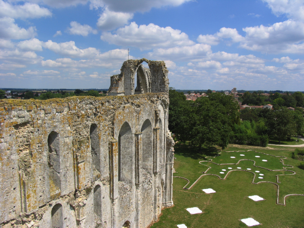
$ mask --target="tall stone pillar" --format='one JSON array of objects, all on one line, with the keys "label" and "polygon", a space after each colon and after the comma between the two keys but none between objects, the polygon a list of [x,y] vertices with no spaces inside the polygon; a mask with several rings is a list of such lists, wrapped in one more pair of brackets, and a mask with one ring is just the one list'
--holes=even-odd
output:
[{"label": "tall stone pillar", "polygon": [[140,195],[140,171],[142,166],[141,161],[142,163],[142,132],[138,132],[136,133],[135,134],[135,183],[136,187],[135,196],[135,201],[136,213],[134,221],[135,223],[135,227],[137,228],[141,228],[139,227],[140,209],[141,202]]},{"label": "tall stone pillar", "polygon": [[158,172],[159,166],[158,162],[159,150],[159,132],[160,128],[158,127],[157,127],[153,129],[153,164],[154,182],[154,205],[154,214],[153,218],[155,222],[158,218],[157,208],[158,204],[158,192],[159,188],[158,184]]},{"label": "tall stone pillar", "polygon": [[112,139],[110,142],[110,148],[109,157],[110,165],[109,163],[110,171],[110,196],[112,203],[111,214],[112,212],[112,227],[116,227],[116,206],[118,195],[118,171],[119,173],[118,166],[118,143],[116,139],[112,138]]}]

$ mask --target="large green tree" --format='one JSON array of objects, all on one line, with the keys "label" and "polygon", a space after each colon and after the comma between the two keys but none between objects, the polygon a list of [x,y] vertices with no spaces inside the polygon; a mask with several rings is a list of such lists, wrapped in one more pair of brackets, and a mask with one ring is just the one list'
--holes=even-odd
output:
[{"label": "large green tree", "polygon": [[0,99],[3,99],[5,96],[5,91],[4,90],[0,90]]},{"label": "large green tree", "polygon": [[285,107],[280,107],[280,109],[274,110],[268,113],[266,123],[268,131],[268,135],[272,138],[279,140],[280,143],[283,140],[290,139],[292,135],[296,134],[296,127],[294,117],[294,112],[290,110]]}]

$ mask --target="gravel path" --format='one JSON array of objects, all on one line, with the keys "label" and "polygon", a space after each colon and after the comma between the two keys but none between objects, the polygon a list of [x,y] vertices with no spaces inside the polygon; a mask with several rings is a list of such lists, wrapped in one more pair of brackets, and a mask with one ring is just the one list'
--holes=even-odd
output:
[{"label": "gravel path", "polygon": [[[275,146],[290,147],[304,147],[304,144],[294,145],[284,145],[272,144],[268,144],[268,146]],[[302,139],[301,137],[300,140],[304,141],[303,137]]]}]

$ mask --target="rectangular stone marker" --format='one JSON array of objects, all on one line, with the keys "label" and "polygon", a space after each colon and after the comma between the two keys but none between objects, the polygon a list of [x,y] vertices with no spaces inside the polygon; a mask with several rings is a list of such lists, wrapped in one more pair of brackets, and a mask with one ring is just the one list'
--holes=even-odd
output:
[{"label": "rectangular stone marker", "polygon": [[186,210],[191,214],[199,214],[204,213],[197,207],[193,207],[191,208],[187,208]]},{"label": "rectangular stone marker", "polygon": [[226,169],[222,169],[222,171],[226,171]]},{"label": "rectangular stone marker", "polygon": [[263,162],[267,162],[267,160],[265,159],[262,160]]},{"label": "rectangular stone marker", "polygon": [[240,154],[240,156],[246,156],[244,154]]},{"label": "rectangular stone marker", "polygon": [[220,174],[224,174],[224,172],[220,172]]},{"label": "rectangular stone marker", "polygon": [[261,172],[257,170],[254,172],[259,173]]},{"label": "rectangular stone marker", "polygon": [[263,176],[265,175],[260,173],[260,174],[258,175]]},{"label": "rectangular stone marker", "polygon": [[256,201],[261,201],[265,199],[257,195],[252,195],[254,196],[248,196],[248,198],[250,198],[252,200],[258,202]]},{"label": "rectangular stone marker", "polygon": [[179,228],[186,228],[188,227],[184,224],[180,224],[176,226]]},{"label": "rectangular stone marker", "polygon": [[241,167],[237,167],[237,169],[241,169]]},{"label": "rectangular stone marker", "polygon": [[235,158],[235,156],[230,156],[230,158]]},{"label": "rectangular stone marker", "polygon": [[232,167],[228,167],[228,169],[232,169]]},{"label": "rectangular stone marker", "polygon": [[207,188],[209,189],[202,189],[202,191],[203,191],[207,194],[216,193],[216,191],[211,188]]},{"label": "rectangular stone marker", "polygon": [[251,168],[247,168],[247,170],[251,170]]},{"label": "rectangular stone marker", "polygon": [[241,219],[241,221],[247,225],[249,227],[260,225],[260,223],[252,218],[248,218],[244,219]]},{"label": "rectangular stone marker", "polygon": [[263,177],[258,177],[259,179],[263,179]]},{"label": "rectangular stone marker", "polygon": [[260,158],[260,156],[255,156],[256,158]]}]

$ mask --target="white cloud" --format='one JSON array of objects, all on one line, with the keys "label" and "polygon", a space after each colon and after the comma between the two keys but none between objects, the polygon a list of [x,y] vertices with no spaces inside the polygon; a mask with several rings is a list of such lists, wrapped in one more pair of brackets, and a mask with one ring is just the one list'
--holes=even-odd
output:
[{"label": "white cloud", "polygon": [[128,23],[129,20],[133,18],[133,14],[132,13],[116,12],[110,11],[106,8],[102,14],[100,16],[97,23],[97,27],[102,30],[106,31],[115,29],[116,28],[120,27]]},{"label": "white cloud", "polygon": [[[42,0],[39,2],[43,2],[43,3],[48,5],[52,7],[59,8],[69,7],[72,6],[76,6],[80,4],[85,5],[83,4],[87,4],[88,0]],[[31,0],[35,2],[39,0]]]},{"label": "white cloud", "polygon": [[169,69],[175,69],[176,67],[176,65],[173,61],[169,60],[165,60],[166,67]]},{"label": "white cloud", "polygon": [[50,40],[43,44],[43,47],[48,49],[56,53],[69,56],[76,58],[92,58],[96,57],[99,53],[99,52],[96,48],[92,48],[92,47],[84,49],[80,49],[77,47],[76,46],[74,41],[72,41],[61,43],[57,43]]},{"label": "white cloud", "polygon": [[200,62],[197,63],[197,66],[203,68],[216,69],[220,69],[221,67],[221,63],[213,60],[210,61]]},{"label": "white cloud", "polygon": [[211,52],[211,48],[210,45],[204,44],[194,44],[196,45],[186,46],[176,47],[165,49],[162,48],[154,49],[153,52],[148,53],[149,58],[167,59],[171,59],[169,60],[175,59],[179,60],[186,59],[193,59],[203,57],[207,55],[207,53]]},{"label": "white cloud", "polygon": [[14,46],[14,44],[9,40],[4,39],[0,39],[0,48],[13,48]]},{"label": "white cloud", "polygon": [[35,38],[32,39],[19,42],[17,46],[21,49],[31,51],[40,51],[44,50],[42,48],[42,43],[44,43],[39,40]]},{"label": "white cloud", "polygon": [[48,9],[40,7],[39,5],[30,3],[25,3],[22,5],[12,5],[7,2],[5,2],[2,0],[0,0],[0,17],[20,18],[36,18],[52,16],[52,14]]},{"label": "white cloud", "polygon": [[98,76],[98,72],[95,72],[89,75],[89,76],[93,78],[97,78]]},{"label": "white cloud", "polygon": [[253,13],[249,13],[248,15],[254,17],[259,18],[261,15]]},{"label": "white cloud", "polygon": [[130,46],[137,47],[143,49],[149,49],[157,47],[167,47],[178,46],[191,45],[195,43],[193,41],[189,40],[188,35],[184,33],[179,30],[176,30],[170,27],[160,27],[152,23],[148,25],[142,25],[138,26],[134,21],[129,25],[124,27],[117,30],[116,34],[111,34],[113,33],[106,32],[101,35],[101,40],[106,41],[112,44],[115,44],[121,46]]},{"label": "white cloud", "polygon": [[13,18],[3,17],[5,18],[0,18],[0,38],[7,39],[26,39],[34,37],[36,34],[36,28],[34,27],[30,27],[27,29],[22,28],[18,27],[18,25],[13,22],[15,22]]},{"label": "white cloud", "polygon": [[59,30],[57,31],[56,32],[53,36],[54,37],[63,35],[61,34],[63,33]]},{"label": "white cloud", "polygon": [[49,70],[37,71],[28,70],[22,73],[24,74],[21,75],[57,75],[61,73],[58,71],[53,70]]},{"label": "white cloud", "polygon": [[[14,73],[0,73],[0,76],[3,77],[16,76],[16,74]],[[1,69],[1,68],[0,67],[0,69]]]},{"label": "white cloud", "polygon": [[219,38],[213,35],[209,35],[209,34],[207,35],[199,35],[199,37],[197,39],[198,42],[212,45],[216,45],[220,42]]},{"label": "white cloud", "polygon": [[93,33],[93,34],[97,34],[97,30],[92,29],[92,27],[88,25],[82,25],[76,22],[77,21],[72,21],[70,24],[71,27],[67,29],[70,33],[71,34],[77,35],[88,36],[88,34]]},{"label": "white cloud", "polygon": [[296,20],[304,20],[304,8],[303,1],[301,0],[262,0],[267,3],[269,8],[270,8],[275,15],[279,16],[283,14],[285,14],[290,18]]},{"label": "white cloud", "polygon": [[179,6],[187,2],[191,1],[193,0],[139,0],[134,0],[130,1],[120,0],[91,0],[91,8],[96,8],[105,6],[109,8],[109,10],[117,12],[129,12],[133,13],[138,11],[143,12],[149,11],[152,8],[160,8],[166,6],[172,6],[174,7]]}]

